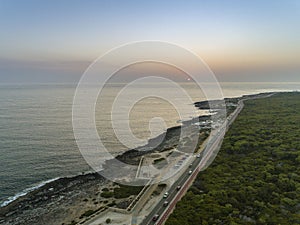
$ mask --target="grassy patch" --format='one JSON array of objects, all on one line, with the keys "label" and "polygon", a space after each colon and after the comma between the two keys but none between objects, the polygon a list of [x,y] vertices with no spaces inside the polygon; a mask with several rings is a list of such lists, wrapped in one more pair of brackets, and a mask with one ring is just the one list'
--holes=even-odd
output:
[{"label": "grassy patch", "polygon": [[114,197],[114,192],[106,191],[103,192],[99,195],[104,198],[109,198]]},{"label": "grassy patch", "polygon": [[157,164],[163,161],[165,161],[165,158],[162,157],[162,158],[155,159],[153,162],[153,164]]},{"label": "grassy patch", "polygon": [[95,213],[97,211],[92,210],[88,210],[82,214],[79,218],[81,219],[85,217],[87,217]]},{"label": "grassy patch", "polygon": [[131,196],[132,195],[138,195],[140,191],[141,191],[143,187],[139,186],[133,186],[121,185],[118,187],[114,188],[114,197],[118,199],[123,198],[127,198]]}]

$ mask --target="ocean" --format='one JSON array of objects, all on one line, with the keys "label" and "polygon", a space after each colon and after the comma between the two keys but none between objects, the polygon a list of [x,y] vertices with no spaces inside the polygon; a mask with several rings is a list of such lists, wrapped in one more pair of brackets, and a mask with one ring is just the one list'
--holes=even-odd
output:
[{"label": "ocean", "polygon": [[[0,202],[2,206],[33,189],[60,177],[75,175],[92,170],[81,155],[74,138],[72,123],[72,108],[73,98],[76,86],[72,84],[1,84],[0,89],[0,186]],[[150,135],[148,123],[151,118],[159,116],[165,119],[166,128],[178,125],[179,118],[176,111],[168,102],[153,98],[149,98],[138,103],[135,107],[130,118],[132,118],[131,127],[134,134],[138,137],[147,139]],[[119,88],[113,85],[106,89],[107,96],[96,106],[96,120],[98,131],[106,146],[113,154],[117,154],[128,149],[118,142],[111,129],[110,105],[111,100]],[[300,83],[221,83],[224,97],[232,97],[263,92],[300,90]],[[205,100],[203,93],[194,86],[187,83],[182,84],[195,102]],[[160,92],[154,88],[153,92]],[[136,91],[142,92],[142,88]]]}]

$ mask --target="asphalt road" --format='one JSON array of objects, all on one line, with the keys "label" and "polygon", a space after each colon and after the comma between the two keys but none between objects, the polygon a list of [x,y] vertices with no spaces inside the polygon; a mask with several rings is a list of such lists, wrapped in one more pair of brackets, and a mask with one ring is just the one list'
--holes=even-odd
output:
[{"label": "asphalt road", "polygon": [[[181,194],[179,193],[183,193],[186,187],[185,184],[187,180],[193,176],[193,174],[197,174],[196,173],[190,174],[189,173],[190,170],[194,171],[197,167],[200,162],[201,158],[196,158],[196,156],[192,166],[187,168],[185,172],[183,174],[171,187],[168,192],[169,194],[167,198],[162,198],[155,207],[149,215],[145,218],[141,224],[142,225],[155,224],[161,219],[160,217],[158,221],[152,221],[153,217],[157,214],[161,216],[165,210],[167,210],[175,203],[176,205],[176,202],[170,200],[176,199],[175,198],[175,196]],[[167,202],[168,200],[169,204],[167,207],[163,205],[166,200]],[[182,186],[180,190],[176,190],[178,186]]]}]

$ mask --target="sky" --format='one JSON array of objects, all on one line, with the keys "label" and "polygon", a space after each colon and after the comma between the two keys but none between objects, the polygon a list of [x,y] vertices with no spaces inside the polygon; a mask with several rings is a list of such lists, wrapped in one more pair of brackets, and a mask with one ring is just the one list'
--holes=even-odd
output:
[{"label": "sky", "polygon": [[101,55],[113,48],[130,42],[148,40],[158,40],[173,43],[192,51],[205,61],[220,81],[235,82],[300,82],[300,0],[253,0],[249,1],[235,0],[160,1],[156,0],[152,1],[80,0],[53,0],[49,1],[29,0],[24,1],[10,0],[0,0],[0,83],[26,82],[33,83],[51,82],[56,83],[77,82],[89,64]]}]

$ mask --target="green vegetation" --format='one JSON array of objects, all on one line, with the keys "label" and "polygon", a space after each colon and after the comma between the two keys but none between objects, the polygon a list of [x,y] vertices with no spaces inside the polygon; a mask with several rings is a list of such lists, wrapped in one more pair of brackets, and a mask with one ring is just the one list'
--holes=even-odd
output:
[{"label": "green vegetation", "polygon": [[106,189],[101,193],[101,197],[107,198],[111,198],[113,197],[117,199],[126,198],[130,197],[132,195],[138,195],[140,191],[141,191],[143,187],[139,186],[132,186],[122,185],[120,184],[119,186],[114,188],[113,191],[108,191],[108,189]]},{"label": "green vegetation", "polygon": [[111,207],[112,207],[116,205],[116,203],[117,202],[113,201],[106,206]]},{"label": "green vegetation", "polygon": [[268,98],[245,101],[245,107],[227,133],[220,151],[212,165],[205,171],[199,174],[193,185],[188,192],[177,205],[175,211],[165,224],[169,225],[231,224],[300,224],[300,97],[300,93],[281,93]]},{"label": "green vegetation", "polygon": [[155,159],[153,162],[153,165],[156,167],[154,168],[160,169],[164,168],[168,163],[166,159],[162,157],[162,158]]},{"label": "green vegetation", "polygon": [[106,221],[107,224],[111,223],[111,219],[109,218],[107,218]]},{"label": "green vegetation", "polygon": [[168,186],[164,183],[160,183],[162,184],[158,184],[157,188],[154,190],[152,194],[155,196],[162,194],[160,193]]},{"label": "green vegetation", "polygon": [[236,108],[237,105],[239,100],[241,99],[239,98],[227,98],[229,99],[225,99],[226,107],[226,112],[228,117],[231,113],[233,113]]},{"label": "green vegetation", "polygon": [[166,188],[167,186],[168,185],[164,183],[160,183],[159,185],[158,183],[158,187],[162,188]]},{"label": "green vegetation", "polygon": [[171,156],[172,155],[174,151],[170,151],[167,155],[167,157]]},{"label": "green vegetation", "polygon": [[[79,219],[83,219],[84,217],[88,217],[92,215],[97,212],[102,212],[106,210],[108,208],[105,206],[103,206],[95,210],[88,210],[82,214],[79,218]],[[77,222],[73,221],[72,222],[72,223],[77,224]],[[115,204],[114,202],[113,204]]]},{"label": "green vegetation", "polygon": [[153,164],[157,164],[158,163],[166,160],[166,159],[162,157],[162,158],[155,159],[153,162]]},{"label": "green vegetation", "polygon": [[119,187],[114,188],[114,197],[118,199],[123,198],[127,198],[131,196],[132,195],[138,195],[140,191],[141,191],[143,187],[141,186],[133,186],[121,185],[120,183]]},{"label": "green vegetation", "polygon": [[114,192],[107,191],[103,191],[105,192],[102,192],[100,196],[104,198],[110,198],[114,197]]},{"label": "green vegetation", "polygon": [[203,129],[199,136],[198,142],[197,144],[197,148],[195,148],[194,153],[198,153],[201,143],[202,145],[203,143],[209,136],[210,132],[211,131],[207,129]]},{"label": "green vegetation", "polygon": [[70,224],[69,222],[69,225],[76,225],[78,223],[76,221],[72,220]]},{"label": "green vegetation", "polygon": [[82,218],[90,216],[96,212],[97,210],[96,211],[92,210],[87,210],[86,212],[82,214],[79,218],[82,219]]}]

